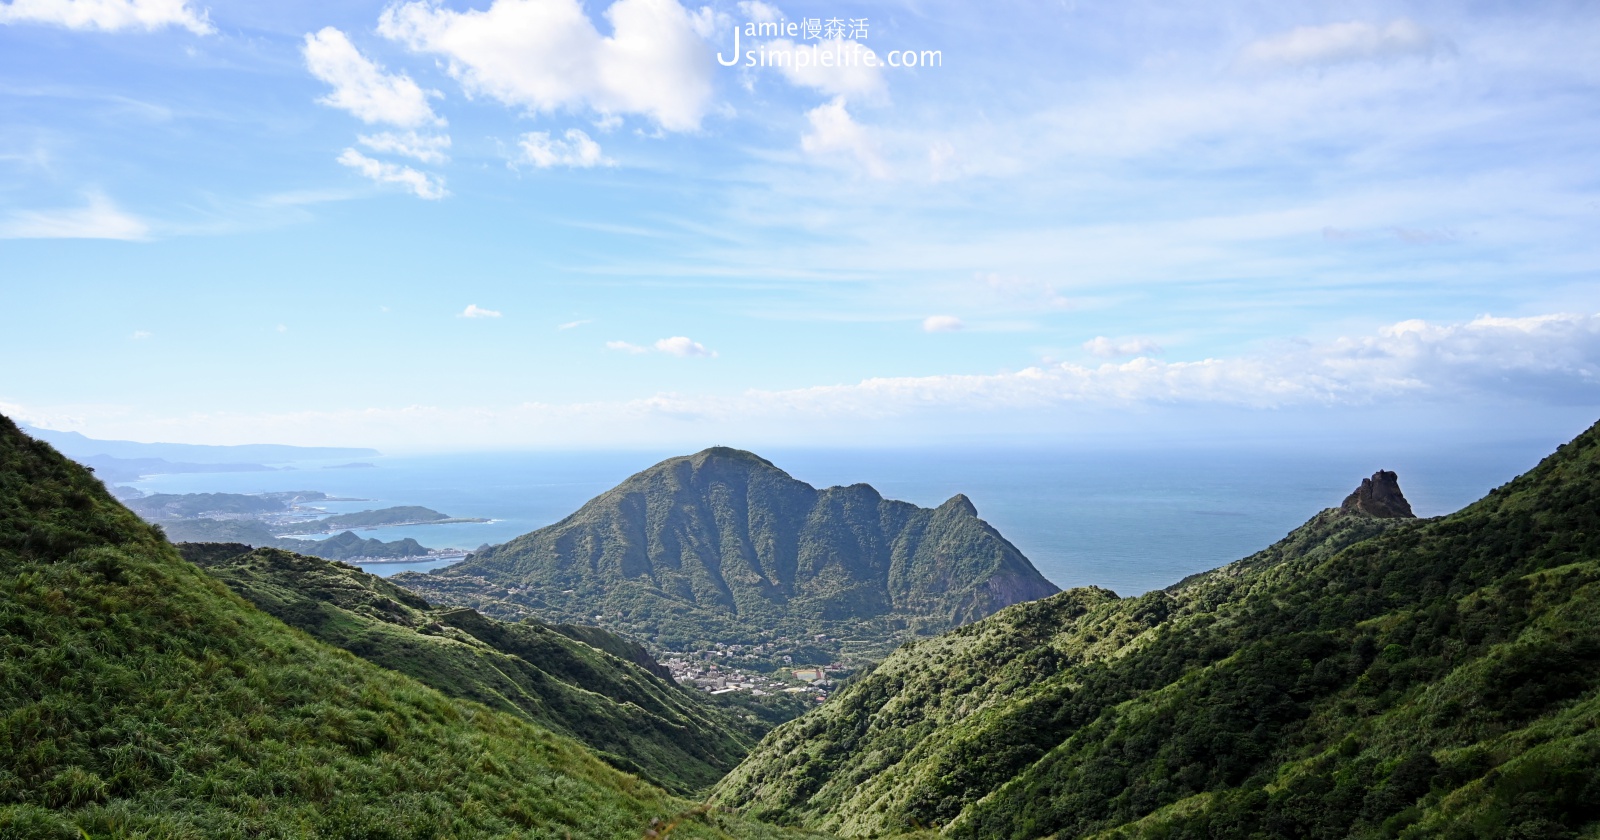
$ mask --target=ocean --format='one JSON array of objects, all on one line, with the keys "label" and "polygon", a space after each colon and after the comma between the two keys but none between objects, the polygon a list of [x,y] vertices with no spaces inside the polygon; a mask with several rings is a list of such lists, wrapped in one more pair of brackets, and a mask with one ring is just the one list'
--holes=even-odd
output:
[{"label": "ocean", "polygon": [[[931,507],[964,492],[982,516],[1022,551],[1047,578],[1063,588],[1096,584],[1126,596],[1165,587],[1191,574],[1220,566],[1265,547],[1322,509],[1336,505],[1367,476],[1380,468],[1397,471],[1402,489],[1420,516],[1451,513],[1535,465],[1550,450],[1549,442],[1527,441],[1466,448],[1348,452],[1242,446],[1176,449],[992,449],[764,450],[759,454],[796,477],[817,486],[866,482],[889,497]],[[324,504],[331,513],[397,505],[423,505],[453,516],[488,518],[489,523],[404,526],[370,530],[361,534],[385,540],[413,537],[425,546],[470,548],[501,542],[557,521],[632,474],[678,452],[527,452],[389,456],[368,459],[374,468],[334,469],[313,462],[278,471],[151,476],[133,485],[147,492],[258,492],[311,489],[364,500]],[[378,575],[431,569],[454,561],[366,565]]]}]

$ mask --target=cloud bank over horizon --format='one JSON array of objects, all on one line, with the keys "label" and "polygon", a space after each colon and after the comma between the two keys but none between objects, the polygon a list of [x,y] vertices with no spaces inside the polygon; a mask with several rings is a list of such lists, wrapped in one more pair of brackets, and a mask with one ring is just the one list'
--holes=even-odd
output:
[{"label": "cloud bank over horizon", "polygon": [[[1113,433],[1130,418],[1157,414],[1173,422],[1185,415],[1159,412],[1189,408],[1225,411],[1228,418],[1286,412],[1381,409],[1399,416],[1416,409],[1493,410],[1559,408],[1561,418],[1600,410],[1600,315],[1552,314],[1517,318],[1482,316],[1466,322],[1439,324],[1413,319],[1386,326],[1370,334],[1322,341],[1293,340],[1245,356],[1165,362],[1145,356],[1090,366],[1067,362],[990,374],[871,378],[848,384],[724,394],[660,393],[637,399],[566,404],[532,401],[499,405],[442,406],[419,404],[349,410],[161,415],[104,406],[87,412],[69,407],[0,405],[0,410],[41,427],[105,437],[227,443],[359,444],[430,450],[612,445],[619,448],[693,442],[731,433],[768,443],[827,442],[840,428],[873,429],[866,437],[892,439],[898,428],[917,428],[923,441],[940,440],[939,425],[958,438],[986,429],[1000,439],[1047,440],[1050,424],[1068,420],[1079,433]],[[718,355],[681,335],[644,346],[609,341],[612,349],[689,357]],[[466,317],[500,317],[470,305]],[[1205,431],[1202,423],[1176,436]],[[1159,435],[1151,420],[1139,428]]]}]

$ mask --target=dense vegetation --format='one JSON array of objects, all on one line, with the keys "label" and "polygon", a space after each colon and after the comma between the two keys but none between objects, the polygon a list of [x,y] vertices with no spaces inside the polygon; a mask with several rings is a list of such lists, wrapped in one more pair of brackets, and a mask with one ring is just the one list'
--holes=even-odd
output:
[{"label": "dense vegetation", "polygon": [[437,524],[463,522],[481,522],[486,520],[471,518],[456,518],[425,507],[410,505],[333,515],[313,520],[299,522],[277,529],[281,533],[316,534],[352,529],[358,529],[411,524]]},{"label": "dense vegetation", "polygon": [[1568,838],[1600,834],[1600,445],[1600,426],[1559,449],[1535,469],[1457,514],[1433,520],[1377,519],[1357,509],[1325,511],[1271,549],[1161,592],[1123,600],[1104,590],[1080,589],[1010,609],[936,639],[907,645],[819,709],[776,730],[718,789],[717,800],[747,806],[758,816],[861,837],[932,825],[961,838],[1113,837],[1188,838],[1313,837]]},{"label": "dense vegetation", "polygon": [[746,643],[783,636],[866,638],[878,643],[906,632],[937,633],[1006,606],[1057,592],[1008,541],[981,519],[963,495],[933,510],[885,499],[866,484],[817,490],[749,452],[715,447],[692,456],[671,459],[631,477],[559,523],[475,554],[457,566],[397,580],[439,602],[471,605],[490,615],[514,616],[530,612],[565,621],[606,623],[670,648],[701,647],[708,642]]},{"label": "dense vegetation", "polygon": [[642,647],[595,627],[554,627],[530,619],[514,624],[487,618],[465,608],[435,609],[418,596],[353,567],[271,549],[252,550],[244,545],[184,544],[183,554],[270,615],[376,664],[409,675],[445,693],[511,712],[581,741],[608,762],[683,794],[708,788],[738,762],[771,726],[718,704],[706,693],[677,687]]},{"label": "dense vegetation", "polygon": [[[601,762],[575,741],[509,714],[453,698],[290,629],[180,558],[159,532],[116,503],[91,475],[0,417],[0,837],[437,837],[622,838],[643,836],[652,819],[670,819],[694,806]],[[673,837],[774,836],[767,828],[710,811],[686,820]]]},{"label": "dense vegetation", "polygon": [[[192,493],[188,494],[151,494],[123,500],[126,506],[146,521],[161,522],[227,514],[249,516],[288,512],[294,502],[300,500],[301,494],[284,493],[278,494]],[[307,493],[306,496],[323,496],[319,493]]]}]

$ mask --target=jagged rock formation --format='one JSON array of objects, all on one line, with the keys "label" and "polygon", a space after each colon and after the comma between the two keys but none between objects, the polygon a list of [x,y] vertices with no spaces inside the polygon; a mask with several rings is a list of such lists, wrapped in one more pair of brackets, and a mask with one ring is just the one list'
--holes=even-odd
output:
[{"label": "jagged rock formation", "polygon": [[1400,489],[1397,474],[1391,471],[1380,470],[1367,479],[1363,479],[1361,485],[1342,502],[1341,509],[1348,511],[1356,511],[1380,518],[1416,518],[1411,508]]},{"label": "jagged rock formation", "polygon": [[663,462],[631,477],[561,522],[475,554],[456,566],[431,574],[399,576],[396,581],[437,601],[469,604],[489,614],[504,614],[519,605],[546,619],[587,623],[598,615],[663,644],[700,639],[743,642],[771,632],[862,632],[863,625],[937,632],[983,617],[1009,605],[1058,592],[1015,547],[978,516],[970,500],[959,494],[933,510],[885,498],[865,483],[817,490],[750,452],[718,447]]}]

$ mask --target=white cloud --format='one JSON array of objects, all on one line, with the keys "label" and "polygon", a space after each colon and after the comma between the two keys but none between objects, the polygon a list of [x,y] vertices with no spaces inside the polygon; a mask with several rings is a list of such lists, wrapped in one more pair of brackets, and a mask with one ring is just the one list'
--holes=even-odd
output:
[{"label": "white cloud", "polygon": [[603,37],[577,0],[494,0],[487,9],[458,12],[430,2],[407,2],[389,8],[381,15],[378,32],[417,51],[445,57],[449,71],[470,94],[488,96],[505,104],[537,113],[588,108],[602,115],[635,114],[647,117],[668,131],[696,130],[711,105],[713,64],[703,37],[710,34],[711,13],[708,8],[692,14],[674,0],[619,0],[604,11],[614,34]]},{"label": "white cloud", "polygon": [[786,38],[767,41],[759,47],[768,53],[767,61],[792,85],[814,89],[830,96],[848,97],[853,100],[882,101],[887,95],[882,59],[865,44],[857,40],[833,39],[812,44],[798,45]]},{"label": "white cloud", "polygon": [[615,165],[615,161],[604,157],[601,147],[584,132],[577,129],[569,129],[565,134],[565,140],[553,139],[549,132],[532,132],[522,135],[518,143],[522,153],[517,161],[528,163],[540,168],[559,166],[586,168]]},{"label": "white cloud", "polygon": [[874,178],[885,178],[888,173],[875,144],[861,125],[855,122],[847,110],[843,97],[837,97],[832,101],[806,112],[811,130],[801,137],[802,150],[814,155],[827,155],[839,152],[848,152]]},{"label": "white cloud", "polygon": [[148,237],[149,229],[145,222],[120,210],[105,196],[95,193],[88,195],[88,204],[84,208],[17,212],[0,223],[0,239],[48,239],[63,238],[86,239],[142,240]]},{"label": "white cloud", "polygon": [[714,357],[718,354],[714,351],[710,351],[702,344],[681,335],[655,341],[654,347],[655,351],[681,357]]},{"label": "white cloud", "polygon": [[776,22],[784,18],[781,11],[776,7],[760,0],[741,0],[736,5],[745,20],[753,22]]},{"label": "white cloud", "polygon": [[1287,33],[1256,41],[1246,46],[1242,52],[1245,62],[1261,65],[1299,66],[1321,66],[1356,61],[1389,59],[1413,55],[1427,55],[1435,49],[1435,37],[1410,19],[1397,19],[1385,25],[1355,21],[1297,28]]},{"label": "white cloud", "polygon": [[649,347],[637,345],[624,341],[607,341],[606,349],[633,354],[641,354],[655,352],[686,358],[695,357],[714,358],[718,354],[700,343],[683,336],[676,336],[659,340]]},{"label": "white cloud", "polygon": [[1102,358],[1111,358],[1148,355],[1160,355],[1164,350],[1154,341],[1142,338],[1129,338],[1114,340],[1101,335],[1083,343],[1083,348],[1093,355]]},{"label": "white cloud", "polygon": [[964,323],[957,317],[946,315],[934,315],[924,319],[922,323],[922,329],[927,332],[945,332],[958,331],[964,328]]},{"label": "white cloud", "polygon": [[274,329],[279,333],[287,333],[289,329],[287,325],[279,323]]},{"label": "white cloud", "polygon": [[470,319],[497,318],[501,318],[503,312],[480,307],[475,304],[469,304],[457,317]]},{"label": "white cloud", "polygon": [[186,0],[14,0],[0,6],[0,24],[25,23],[53,24],[77,30],[118,31],[132,29],[152,31],[171,26],[181,27],[199,35],[213,34],[216,30],[209,22],[206,10],[195,11]]},{"label": "white cloud", "polygon": [[559,324],[556,329],[563,331],[573,329],[593,322],[592,319],[582,319]]},{"label": "white cloud", "polygon": [[317,101],[350,113],[368,124],[382,123],[405,127],[444,125],[445,121],[434,113],[428,101],[430,94],[405,74],[390,74],[360,53],[343,32],[333,27],[326,27],[317,33],[306,35],[303,52],[307,67],[314,76],[333,87],[333,92]]},{"label": "white cloud", "polygon": [[359,143],[374,151],[396,154],[414,159],[424,163],[438,164],[448,162],[446,151],[451,145],[451,137],[446,134],[421,134],[415,131],[409,131],[404,133],[392,132],[384,132],[374,135],[358,135]]},{"label": "white cloud", "polygon": [[368,178],[379,183],[394,183],[403,185],[418,197],[429,200],[438,200],[448,195],[441,179],[409,167],[373,159],[352,148],[346,148],[337,160],[341,164],[355,169]]},{"label": "white cloud", "polygon": [[152,337],[153,333],[143,330],[135,330],[131,335],[132,340],[144,340]]}]

